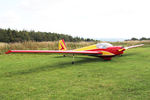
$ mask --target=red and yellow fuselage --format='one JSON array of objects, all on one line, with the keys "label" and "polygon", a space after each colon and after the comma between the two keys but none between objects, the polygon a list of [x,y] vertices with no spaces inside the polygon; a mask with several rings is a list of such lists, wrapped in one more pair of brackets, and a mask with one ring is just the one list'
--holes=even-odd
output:
[{"label": "red and yellow fuselage", "polygon": [[106,60],[111,60],[111,57],[118,55],[124,54],[123,53],[125,50],[125,48],[120,46],[113,46],[105,48],[99,48],[95,45],[97,44],[93,45],[81,48],[73,50],[76,51],[97,51],[102,52],[102,54],[97,56],[101,57]]}]

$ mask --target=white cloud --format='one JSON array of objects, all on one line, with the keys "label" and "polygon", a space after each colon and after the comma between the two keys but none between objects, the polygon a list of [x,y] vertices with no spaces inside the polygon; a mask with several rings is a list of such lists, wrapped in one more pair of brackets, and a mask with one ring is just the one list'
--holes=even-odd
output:
[{"label": "white cloud", "polygon": [[141,37],[143,36],[148,37],[150,34],[149,25],[150,27],[150,7],[149,5],[150,1],[148,0],[21,0],[15,3],[19,4],[6,12],[14,12],[9,15],[10,14],[4,14],[3,17],[0,17],[0,22],[2,22],[2,27],[11,27],[19,29],[26,29],[30,30],[32,29],[41,31],[45,31],[63,33],[70,34],[74,36],[79,36],[97,38],[122,38]]}]

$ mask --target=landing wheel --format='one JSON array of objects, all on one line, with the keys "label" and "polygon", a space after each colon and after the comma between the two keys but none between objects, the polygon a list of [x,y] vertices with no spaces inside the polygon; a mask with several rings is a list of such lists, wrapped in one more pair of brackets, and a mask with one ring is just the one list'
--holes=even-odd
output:
[{"label": "landing wheel", "polygon": [[107,61],[112,59],[112,57],[102,57],[103,59]]},{"label": "landing wheel", "polygon": [[74,64],[74,62],[71,63]]}]

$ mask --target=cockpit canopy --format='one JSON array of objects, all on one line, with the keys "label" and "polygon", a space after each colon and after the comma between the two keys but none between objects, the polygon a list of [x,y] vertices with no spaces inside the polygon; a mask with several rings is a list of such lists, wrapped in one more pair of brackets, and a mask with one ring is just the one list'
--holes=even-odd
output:
[{"label": "cockpit canopy", "polygon": [[112,47],[113,45],[109,43],[99,43],[95,45],[97,46],[95,47],[105,49],[109,47]]}]

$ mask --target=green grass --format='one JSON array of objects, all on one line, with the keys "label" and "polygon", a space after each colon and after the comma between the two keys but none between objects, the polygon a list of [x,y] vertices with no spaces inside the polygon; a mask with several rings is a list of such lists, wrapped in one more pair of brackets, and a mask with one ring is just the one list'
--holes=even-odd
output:
[{"label": "green grass", "polygon": [[88,56],[79,56],[75,57],[75,64],[71,65],[72,57],[68,56],[64,58],[60,55],[50,55],[42,54],[44,55],[32,54],[20,54],[0,55],[0,100],[149,100],[150,98],[150,48],[137,48],[126,51],[124,55],[120,57],[120,56],[115,57],[110,61],[105,61],[99,58],[92,57]]}]

